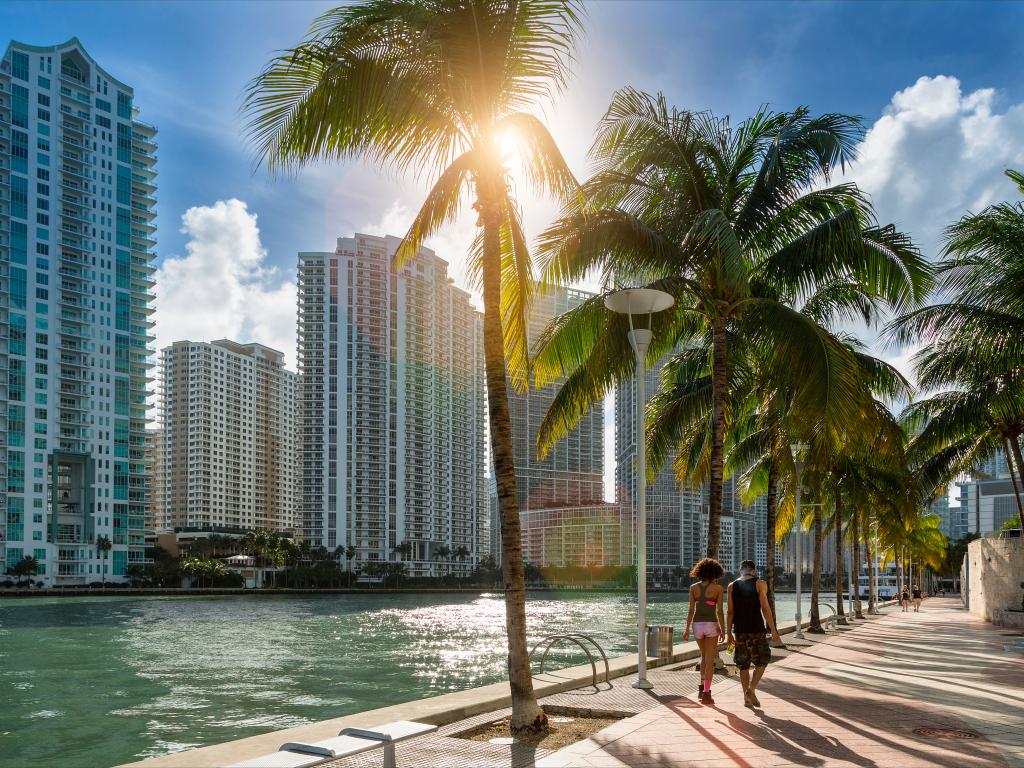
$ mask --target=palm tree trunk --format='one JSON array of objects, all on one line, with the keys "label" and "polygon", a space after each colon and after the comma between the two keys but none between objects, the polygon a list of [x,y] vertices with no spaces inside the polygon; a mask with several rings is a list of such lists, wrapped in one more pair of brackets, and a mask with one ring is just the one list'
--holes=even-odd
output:
[{"label": "palm tree trunk", "polygon": [[877,613],[877,588],[875,564],[876,551],[870,529],[869,528],[865,541],[867,561],[869,589],[868,608],[869,615],[873,615]]},{"label": "palm tree trunk", "polygon": [[1016,434],[1008,438],[1004,438],[1004,442],[1007,446],[1007,448],[1011,448],[1013,461],[1011,462],[1010,452],[1007,452],[1007,462],[1010,475],[1013,485],[1019,519],[1022,530],[1022,535],[1024,535],[1024,505],[1022,505],[1021,491],[1017,479],[1019,477],[1024,484],[1024,460],[1021,455],[1021,451]]},{"label": "palm tree trunk", "polygon": [[713,322],[712,420],[712,440],[710,462],[708,533],[707,538],[707,557],[718,558],[720,539],[720,519],[722,512],[722,505],[724,470],[724,444],[726,388],[728,379],[726,366],[727,342],[725,320],[717,317]]},{"label": "palm tree trunk", "polygon": [[820,504],[815,504],[814,509],[813,525],[814,535],[814,549],[811,591],[811,599],[808,631],[814,633],[824,633],[821,623],[819,607],[819,595],[821,583],[823,526],[821,508]]},{"label": "palm tree trunk", "polygon": [[767,557],[767,563],[765,567],[767,584],[768,600],[773,616],[777,615],[775,605],[775,593],[776,571],[775,564],[777,544],[776,536],[777,500],[777,470],[774,461],[768,461],[768,484],[766,497]]},{"label": "palm tree trunk", "polygon": [[843,504],[841,495],[837,492],[834,513],[835,517],[833,529],[835,540],[835,582],[837,603],[836,607],[837,621],[841,624],[846,624],[846,616],[844,606],[844,574],[843,551]]},{"label": "palm tree trunk", "polygon": [[855,510],[851,518],[852,560],[851,564],[853,579],[854,597],[854,614],[856,619],[864,619],[862,608],[860,593],[861,548],[860,535],[860,510]]},{"label": "palm tree trunk", "polygon": [[500,198],[498,192],[502,180],[497,175],[485,179],[477,177],[477,190],[483,234],[484,350],[491,448],[501,532],[502,566],[504,581],[509,678],[512,703],[510,729],[513,735],[546,727],[548,719],[537,703],[533,687],[526,631],[525,586],[519,511],[516,493],[516,479],[504,352],[505,348],[501,314]]}]

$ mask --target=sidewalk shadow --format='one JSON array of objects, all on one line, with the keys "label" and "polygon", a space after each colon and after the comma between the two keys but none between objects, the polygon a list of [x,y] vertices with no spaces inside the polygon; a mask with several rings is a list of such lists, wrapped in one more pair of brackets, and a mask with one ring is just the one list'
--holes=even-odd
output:
[{"label": "sidewalk shadow", "polygon": [[[767,680],[763,686],[763,690],[806,711],[810,714],[836,724],[853,734],[869,739],[885,747],[904,754],[919,761],[934,762],[936,755],[895,739],[918,740],[911,732],[918,722],[934,723],[937,719],[962,728],[962,720],[952,713],[940,710],[929,704],[898,696],[895,701],[882,701],[856,696],[853,691],[828,692],[779,680]],[[991,750],[995,748],[989,741],[973,740],[962,742],[950,741],[942,745],[959,759],[958,766],[985,768],[993,765]],[[892,721],[885,718],[890,714],[896,719],[897,727],[903,730],[897,734],[892,727]],[[859,713],[871,713],[881,721],[876,722]],[[789,727],[792,720],[779,721],[780,727]],[[759,716],[768,717],[759,711]]]}]

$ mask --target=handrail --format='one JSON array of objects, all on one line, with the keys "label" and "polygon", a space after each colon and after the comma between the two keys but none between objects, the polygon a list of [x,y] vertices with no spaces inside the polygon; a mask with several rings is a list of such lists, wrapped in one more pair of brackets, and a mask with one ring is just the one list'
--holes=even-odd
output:
[{"label": "handrail", "polygon": [[584,639],[592,644],[600,653],[602,657],[605,669],[605,680],[606,682],[610,679],[610,674],[608,658],[602,646],[590,635],[583,633],[564,633],[569,636],[578,637]]},{"label": "handrail", "polygon": [[539,674],[543,674],[546,658],[552,647],[560,641],[569,641],[580,647],[586,655],[592,670],[592,684],[594,688],[598,688],[598,676],[595,661],[590,649],[584,642],[588,642],[600,652],[604,663],[605,671],[605,682],[610,681],[610,671],[607,657],[602,647],[592,636],[582,633],[563,633],[546,637],[534,645],[529,655],[531,659],[540,646],[546,644],[541,660]]}]

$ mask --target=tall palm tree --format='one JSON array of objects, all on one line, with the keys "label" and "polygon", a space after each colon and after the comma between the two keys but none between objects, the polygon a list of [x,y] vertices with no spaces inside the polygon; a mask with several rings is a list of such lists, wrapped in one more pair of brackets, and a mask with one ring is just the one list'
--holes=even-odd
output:
[{"label": "tall palm tree", "polygon": [[[967,214],[945,230],[944,260],[938,265],[938,295],[946,300],[905,314],[890,325],[891,338],[897,343],[924,343],[924,348],[914,357],[921,386],[938,393],[911,405],[904,414],[909,428],[916,433],[911,446],[925,484],[932,487],[942,486],[962,472],[973,470],[980,461],[1003,449],[1014,485],[1019,519],[1024,526],[1024,502],[1021,497],[1024,462],[1019,441],[1024,432],[1024,396],[1021,385],[1024,378],[1024,202],[994,204],[976,214]],[[1024,195],[1024,174],[1009,169],[1006,174]]]},{"label": "tall palm tree", "polygon": [[101,582],[105,587],[107,553],[112,549],[112,543],[109,537],[105,535],[103,535],[96,538],[96,548],[98,552],[102,553],[103,564],[101,570]]},{"label": "tall palm tree", "polygon": [[300,166],[315,160],[365,157],[401,171],[411,169],[437,178],[396,256],[397,266],[415,256],[422,241],[459,216],[464,200],[471,197],[480,231],[470,255],[470,269],[481,281],[484,305],[484,345],[492,460],[501,523],[513,732],[542,727],[547,721],[534,696],[526,641],[525,590],[508,397],[508,384],[525,389],[529,368],[525,319],[533,282],[529,255],[502,147],[506,140],[517,141],[526,181],[561,198],[576,193],[576,184],[554,141],[534,110],[566,83],[582,10],[575,0],[370,0],[324,13],[313,25],[306,41],[274,59],[251,84],[246,102],[251,137],[259,156],[272,171]]},{"label": "tall palm tree", "polygon": [[[785,114],[764,110],[734,128],[728,119],[670,108],[665,99],[628,88],[618,91],[600,124],[591,154],[598,170],[584,186],[584,202],[572,203],[542,237],[539,250],[546,262],[547,282],[574,282],[597,270],[603,277],[605,291],[637,283],[674,294],[676,310],[655,315],[649,363],[700,338],[707,351],[707,381],[701,396],[709,400],[711,417],[696,461],[691,464],[691,481],[707,476],[710,500],[707,552],[718,555],[726,433],[730,419],[730,382],[736,339],[761,347],[779,370],[786,365],[805,382],[800,398],[821,403],[826,421],[841,417],[858,382],[855,363],[842,347],[816,324],[780,300],[780,295],[852,275],[872,296],[881,296],[901,311],[918,303],[927,282],[927,265],[905,237],[890,228],[875,227],[868,204],[853,184],[828,185],[831,170],[850,161],[860,130],[856,119],[835,113],[815,117],[804,107]],[[541,338],[534,368],[538,386],[565,378],[541,427],[538,440],[541,450],[551,449],[610,388],[633,374],[634,356],[627,339],[628,320],[605,311],[602,294],[555,320]]]}]

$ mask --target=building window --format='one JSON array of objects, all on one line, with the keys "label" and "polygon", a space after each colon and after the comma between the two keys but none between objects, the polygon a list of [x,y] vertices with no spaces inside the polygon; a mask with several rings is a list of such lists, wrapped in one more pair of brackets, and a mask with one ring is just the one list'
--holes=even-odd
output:
[{"label": "building window", "polygon": [[27,54],[15,50],[12,54],[12,76],[27,83],[29,75],[29,59]]}]

